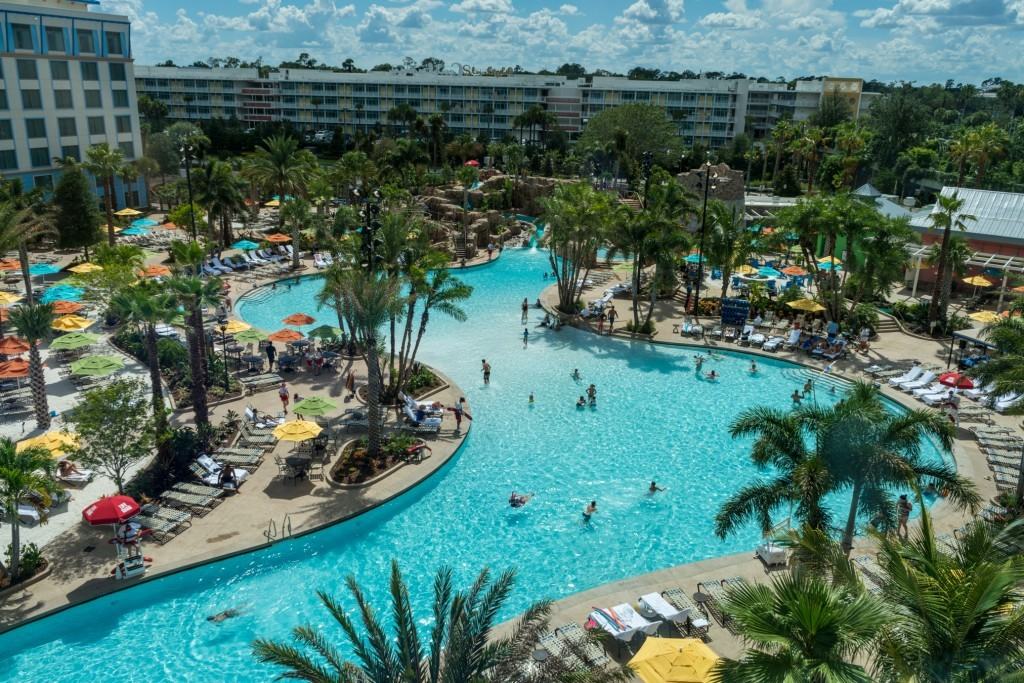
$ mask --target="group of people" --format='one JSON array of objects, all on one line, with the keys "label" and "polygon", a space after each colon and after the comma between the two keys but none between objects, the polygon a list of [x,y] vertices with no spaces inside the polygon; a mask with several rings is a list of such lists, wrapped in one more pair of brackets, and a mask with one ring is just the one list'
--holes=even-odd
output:
[{"label": "group of people", "polygon": [[[582,408],[587,406],[596,407],[597,401],[597,392],[595,384],[591,383],[586,392],[586,398],[582,394],[579,398],[576,404],[576,408]],[[576,371],[577,375],[578,377],[578,371]]]},{"label": "group of people", "polygon": [[[511,508],[517,509],[525,506],[531,500],[535,497],[535,493],[523,494],[512,491],[508,501]],[[593,516],[597,512],[598,506],[596,500],[591,500],[585,507],[582,513],[582,523],[589,524]],[[652,480],[647,488],[647,495],[652,496],[659,492],[665,491],[665,488],[658,485],[655,480]]]}]

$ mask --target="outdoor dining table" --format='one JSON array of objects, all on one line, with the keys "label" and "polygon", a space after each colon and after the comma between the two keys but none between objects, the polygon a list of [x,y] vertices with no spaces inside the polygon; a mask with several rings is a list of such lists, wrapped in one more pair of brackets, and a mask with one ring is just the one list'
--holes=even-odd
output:
[{"label": "outdoor dining table", "polygon": [[241,360],[247,364],[249,372],[255,372],[262,368],[263,362],[263,356],[257,355],[247,355],[241,357]]},{"label": "outdoor dining table", "polygon": [[308,453],[292,453],[285,456],[284,460],[285,464],[304,475],[310,468],[312,464],[312,454]]},{"label": "outdoor dining table", "polygon": [[283,354],[277,357],[279,369],[284,370],[294,369],[300,359],[298,355],[292,354]]}]

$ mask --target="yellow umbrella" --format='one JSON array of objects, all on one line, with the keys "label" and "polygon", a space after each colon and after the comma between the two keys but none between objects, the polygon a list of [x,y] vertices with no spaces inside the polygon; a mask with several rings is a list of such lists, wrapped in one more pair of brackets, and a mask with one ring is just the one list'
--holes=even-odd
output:
[{"label": "yellow umbrella", "polygon": [[85,274],[103,270],[102,266],[87,262],[68,268],[69,271],[79,274]]},{"label": "yellow umbrella", "polygon": [[0,292],[0,305],[8,306],[17,302],[22,298],[18,295],[6,292]]},{"label": "yellow umbrella", "polygon": [[734,272],[740,275],[748,275],[753,274],[758,272],[758,270],[750,265],[745,264],[736,268]]},{"label": "yellow umbrella", "polygon": [[962,279],[965,284],[971,285],[977,287],[989,287],[993,285],[991,281],[986,278],[982,276],[973,276]]},{"label": "yellow umbrella", "polygon": [[274,199],[264,203],[265,208],[266,207],[279,207],[280,205],[280,201],[276,199]]},{"label": "yellow umbrella", "polygon": [[49,451],[52,457],[61,457],[69,450],[77,448],[79,441],[77,435],[66,432],[51,431],[36,437],[29,438],[20,442],[16,445],[16,452],[20,452],[28,448],[36,447],[43,448]]},{"label": "yellow umbrella", "polygon": [[142,212],[129,207],[128,207],[113,213],[113,215],[121,217],[133,217],[137,216],[142,215]]},{"label": "yellow umbrella", "polygon": [[95,321],[76,315],[67,315],[58,318],[52,322],[52,328],[61,331],[69,332],[85,330],[92,325]]},{"label": "yellow umbrella", "polygon": [[715,652],[700,640],[692,638],[647,638],[637,654],[630,660],[629,665],[644,683],[704,683],[709,680],[711,670],[719,659]]},{"label": "yellow umbrella", "polygon": [[302,442],[316,437],[323,429],[315,423],[303,420],[296,420],[279,425],[273,430],[273,434],[278,440],[285,441]]},{"label": "yellow umbrella", "polygon": [[251,329],[251,325],[238,320],[230,320],[225,327],[225,332],[228,334],[234,334]]},{"label": "yellow umbrella", "polygon": [[827,263],[831,262],[835,264],[841,264],[844,262],[840,258],[836,257],[831,257],[825,256],[827,257],[822,257],[816,260],[819,263]]},{"label": "yellow umbrella", "polygon": [[818,303],[812,300],[804,298],[805,299],[799,299],[788,303],[787,305],[792,309],[810,312],[817,312],[824,311],[825,307]]},{"label": "yellow umbrella", "polygon": [[990,324],[997,321],[1001,318],[997,313],[990,311],[980,311],[969,314],[968,317],[976,321],[986,324]]}]

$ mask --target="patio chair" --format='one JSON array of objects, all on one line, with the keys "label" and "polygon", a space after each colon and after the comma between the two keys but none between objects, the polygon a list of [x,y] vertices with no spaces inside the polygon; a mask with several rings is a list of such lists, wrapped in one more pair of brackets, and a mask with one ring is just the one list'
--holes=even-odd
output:
[{"label": "patio chair", "polygon": [[697,591],[708,597],[702,604],[706,614],[713,617],[724,627],[734,633],[732,623],[728,615],[723,611],[722,606],[726,596],[726,592],[729,586],[744,584],[744,580],[738,577],[734,577],[727,579],[697,582]]},{"label": "patio chair", "polygon": [[662,592],[662,596],[670,603],[678,609],[683,610],[689,610],[691,615],[685,623],[685,631],[680,633],[686,637],[698,637],[705,642],[709,642],[710,621],[706,618],[698,616],[701,612],[690,597],[679,586]]},{"label": "patio chair", "polygon": [[185,508],[197,516],[203,516],[219,503],[219,497],[190,493],[172,488],[160,494],[160,499],[165,500],[169,506]]}]

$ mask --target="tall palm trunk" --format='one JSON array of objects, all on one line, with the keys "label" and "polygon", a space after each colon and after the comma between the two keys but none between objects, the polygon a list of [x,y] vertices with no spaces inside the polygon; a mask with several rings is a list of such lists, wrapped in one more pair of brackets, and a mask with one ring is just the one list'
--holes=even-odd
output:
[{"label": "tall palm trunk", "polygon": [[940,320],[940,313],[944,313],[944,309],[940,308],[942,293],[946,286],[945,282],[948,268],[949,254],[951,238],[952,225],[948,225],[944,228],[938,263],[936,269],[936,278],[933,286],[931,298],[929,305],[928,316],[929,322],[934,322]]},{"label": "tall palm trunk", "polygon": [[26,242],[23,239],[18,245],[19,263],[23,280],[25,287],[25,305],[34,305],[34,296],[32,286],[31,275],[29,270],[30,266]]},{"label": "tall palm trunk", "polygon": [[107,226],[108,246],[115,246],[114,218],[113,215],[113,195],[114,185],[113,178],[109,176],[103,180],[104,190],[104,204],[107,221]]},{"label": "tall palm trunk", "polygon": [[855,532],[857,515],[859,504],[859,499],[862,489],[862,484],[860,480],[856,480],[852,489],[850,508],[844,530],[842,540],[842,547],[848,557],[853,549],[853,541]]},{"label": "tall palm trunk", "polygon": [[200,427],[209,425],[209,415],[206,390],[206,379],[205,364],[202,344],[203,342],[202,321],[197,306],[190,311],[191,325],[186,328],[187,343],[189,348],[191,377],[192,381],[191,394],[196,425]]},{"label": "tall palm trunk", "polygon": [[48,405],[46,386],[41,358],[37,341],[31,339],[29,353],[29,365],[30,383],[37,428],[43,430],[48,429],[51,423],[50,411]]},{"label": "tall palm trunk", "polygon": [[367,451],[370,458],[377,458],[381,453],[381,407],[380,400],[382,381],[377,351],[377,341],[374,337],[367,339],[366,357],[368,372],[367,410],[369,423],[368,432]]},{"label": "tall palm trunk", "polygon": [[300,267],[300,252],[299,248],[300,226],[297,220],[293,224],[291,233],[292,241],[292,269],[297,271]]},{"label": "tall palm trunk", "polygon": [[[721,299],[726,299],[732,273],[732,267],[731,263],[728,265],[722,265],[722,290]],[[697,311],[697,307],[695,304],[694,310]]]},{"label": "tall palm trunk", "polygon": [[150,375],[152,408],[153,412],[155,432],[160,436],[166,431],[168,426],[163,393],[159,359],[158,338],[154,324],[146,324],[145,337]]},{"label": "tall palm trunk", "polygon": [[18,518],[17,507],[15,504],[8,514],[8,523],[11,529],[11,552],[9,570],[12,580],[16,581],[20,574],[20,522]]}]

